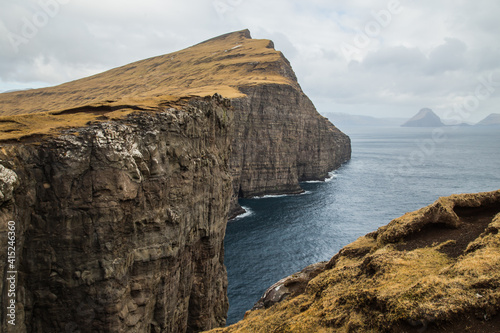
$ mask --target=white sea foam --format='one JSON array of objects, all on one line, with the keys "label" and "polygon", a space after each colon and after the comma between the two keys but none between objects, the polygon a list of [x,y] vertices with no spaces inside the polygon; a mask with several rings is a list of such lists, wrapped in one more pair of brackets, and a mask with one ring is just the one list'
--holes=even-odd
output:
[{"label": "white sea foam", "polygon": [[328,182],[332,181],[332,180],[337,178],[337,174],[334,172],[330,172],[329,171],[328,176],[330,176],[323,181]]},{"label": "white sea foam", "polygon": [[231,219],[232,221],[237,220],[248,217],[253,215],[254,213],[249,207],[243,206],[242,207],[245,211],[245,213],[239,215],[232,219]]},{"label": "white sea foam", "polygon": [[317,180],[305,181],[304,183],[312,184],[314,183],[318,183],[329,182],[336,178],[337,178],[337,174],[334,172],[329,172],[328,175],[328,177],[323,180]]},{"label": "white sea foam", "polygon": [[283,194],[279,195],[269,195],[257,196],[251,198],[253,199],[259,199],[276,198],[285,197],[289,195],[290,194]]},{"label": "white sea foam", "polygon": [[311,193],[310,191],[304,191],[304,192],[293,194],[287,194],[273,195],[269,195],[257,196],[251,198],[253,199],[261,199],[274,198],[278,198],[292,196],[303,195]]}]

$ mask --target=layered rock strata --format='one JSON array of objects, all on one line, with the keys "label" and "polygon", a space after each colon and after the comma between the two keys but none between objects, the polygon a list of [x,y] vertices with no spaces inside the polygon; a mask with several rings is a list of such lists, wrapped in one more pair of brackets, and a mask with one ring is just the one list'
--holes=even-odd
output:
[{"label": "layered rock strata", "polygon": [[242,321],[223,329],[214,329],[211,333],[234,332],[437,332],[497,332],[500,326],[500,190],[486,193],[456,195],[441,198],[431,205],[393,220],[388,224],[346,246],[328,262],[318,263],[280,281],[270,287]]},{"label": "layered rock strata", "polygon": [[[336,169],[350,158],[351,151],[349,137],[341,132],[325,118],[318,114],[311,101],[299,88],[289,85],[265,84],[256,86],[239,88],[246,96],[232,100],[235,110],[235,136],[233,154],[231,160],[235,191],[239,197],[250,197],[268,194],[298,193],[302,191],[298,182],[310,180],[323,180],[328,177],[328,172]],[[288,66],[287,62],[283,59],[283,66]],[[290,67],[288,72],[293,73]]]},{"label": "layered rock strata", "polygon": [[[8,120],[0,124],[11,137],[18,133],[36,134],[41,128],[28,129],[29,124],[13,116],[20,113],[37,113],[63,109],[73,109],[106,101],[121,104],[148,103],[147,99],[167,94],[178,96],[194,95],[203,96],[218,93],[232,100],[235,111],[235,131],[231,164],[234,194],[232,201],[231,217],[242,211],[237,202],[238,197],[250,197],[268,194],[284,194],[301,192],[299,181],[326,179],[328,173],[350,159],[351,152],[350,139],[316,111],[315,107],[301,89],[291,65],[281,52],[275,50],[273,41],[252,39],[247,29],[214,38],[181,51],[140,61],[87,78],[71,82],[55,87],[4,94],[0,94],[0,109],[4,115],[11,115]],[[66,125],[64,121],[59,121],[58,126]]]},{"label": "layered rock strata", "polygon": [[[195,98],[174,107],[134,113],[121,120],[98,122],[37,142],[3,143],[0,156],[0,236],[2,247],[0,254],[2,295],[0,299],[2,332],[194,332],[224,325],[228,306],[226,293],[227,279],[223,259],[223,241],[231,191],[231,180],[228,165],[230,154],[232,115],[228,101],[216,96],[212,98]],[[7,261],[5,247],[9,221],[15,221],[17,285],[15,326],[9,325],[5,310],[10,299],[7,294]]]},{"label": "layered rock strata", "polygon": [[[177,52],[136,62],[99,74],[53,87],[0,94],[0,209],[2,241],[6,241],[9,220],[16,222],[18,255],[17,332],[194,332],[224,324],[227,309],[226,278],[223,263],[223,241],[226,219],[242,211],[237,202],[238,197],[301,192],[299,181],[325,179],[328,173],[350,158],[350,139],[318,113],[300,87],[289,63],[269,40],[256,40],[245,30],[218,37]],[[2,307],[7,304],[7,285],[2,275]],[[2,274],[6,272],[5,257],[0,257]],[[230,99],[234,112],[228,111]]]}]

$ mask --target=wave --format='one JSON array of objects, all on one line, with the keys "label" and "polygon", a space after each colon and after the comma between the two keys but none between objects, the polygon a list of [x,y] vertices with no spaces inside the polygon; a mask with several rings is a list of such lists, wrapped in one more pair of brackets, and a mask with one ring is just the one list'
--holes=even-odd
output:
[{"label": "wave", "polygon": [[328,177],[323,181],[328,182],[329,182],[337,178],[338,176],[336,172],[329,172],[328,175]]},{"label": "wave", "polygon": [[248,217],[253,215],[254,213],[250,208],[245,206],[241,206],[245,211],[246,212],[237,216],[230,220],[232,221],[237,220]]},{"label": "wave", "polygon": [[304,192],[293,194],[288,194],[270,195],[257,196],[250,198],[253,199],[263,199],[274,198],[278,198],[292,196],[297,196],[309,194],[312,192],[308,191],[302,191]]},{"label": "wave", "polygon": [[337,178],[337,176],[336,172],[333,171],[328,173],[328,177],[323,180],[314,180],[302,182],[305,183],[311,184],[316,183],[320,183],[329,182],[336,178]]}]

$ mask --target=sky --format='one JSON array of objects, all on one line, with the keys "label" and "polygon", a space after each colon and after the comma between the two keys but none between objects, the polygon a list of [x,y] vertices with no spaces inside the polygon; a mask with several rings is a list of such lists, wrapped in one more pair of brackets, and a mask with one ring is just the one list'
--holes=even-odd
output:
[{"label": "sky", "polygon": [[253,38],[271,39],[290,61],[302,87],[321,113],[336,112],[383,117],[409,118],[425,107],[431,108],[442,117],[468,122],[477,122],[491,113],[500,113],[500,1],[496,0],[371,0],[182,0],[0,0],[0,91],[51,86],[94,74],[135,61],[176,51],[225,33],[249,28]]}]

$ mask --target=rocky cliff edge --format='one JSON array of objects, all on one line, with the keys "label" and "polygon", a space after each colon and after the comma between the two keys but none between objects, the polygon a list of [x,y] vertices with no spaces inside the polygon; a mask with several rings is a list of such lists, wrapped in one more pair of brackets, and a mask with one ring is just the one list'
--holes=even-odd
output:
[{"label": "rocky cliff edge", "polygon": [[[115,118],[121,116],[117,111],[113,114],[108,112],[119,109],[131,112],[135,109],[155,107],[160,101],[178,96],[204,96],[218,93],[231,100],[235,111],[233,151],[230,162],[233,179],[233,193],[231,217],[238,213],[237,197],[249,197],[271,194],[300,193],[300,181],[325,179],[329,173],[351,158],[350,139],[316,111],[314,105],[301,89],[291,65],[281,52],[275,50],[273,41],[252,39],[248,29],[220,36],[177,52],[140,61],[83,79],[48,88],[0,94],[0,105],[1,115],[5,116],[0,122],[0,140],[16,140],[20,138],[55,133],[60,127],[83,126],[89,121],[95,121],[105,117]],[[87,108],[97,112],[77,112]]]},{"label": "rocky cliff edge", "polygon": [[[228,306],[226,293],[227,276],[223,262],[223,244],[232,185],[229,164],[233,115],[228,101],[216,95],[208,98],[191,98],[161,105],[157,110],[134,112],[119,120],[93,122],[84,127],[64,130],[54,137],[41,140],[3,143],[0,152],[0,239],[4,250],[0,251],[1,332],[194,332],[224,325]],[[14,261],[8,261],[7,243],[13,240],[15,246]],[[15,304],[15,311],[6,310],[13,300]],[[12,275],[9,271],[16,271],[13,284],[9,282]],[[8,323],[13,317],[15,326]]]},{"label": "rocky cliff edge", "polygon": [[[193,332],[224,325],[227,310],[226,275],[223,263],[223,240],[227,218],[238,213],[237,197],[301,192],[299,181],[321,179],[350,158],[350,139],[318,113],[299,85],[288,60],[267,40],[253,40],[245,30],[220,36],[178,52],[141,61],[86,78],[47,88],[0,94],[0,239],[7,244],[10,223],[15,223],[17,258],[16,325],[11,332]],[[1,308],[5,309],[10,299],[8,293],[6,251],[0,254]],[[7,330],[6,312],[2,312],[2,331]]]}]

